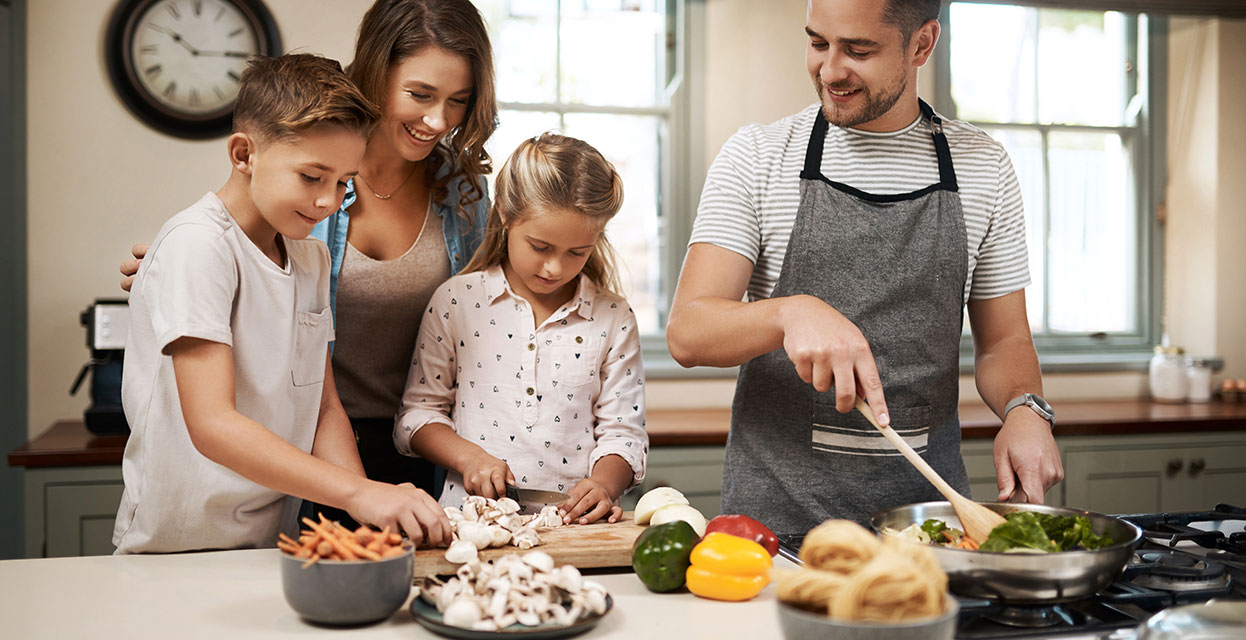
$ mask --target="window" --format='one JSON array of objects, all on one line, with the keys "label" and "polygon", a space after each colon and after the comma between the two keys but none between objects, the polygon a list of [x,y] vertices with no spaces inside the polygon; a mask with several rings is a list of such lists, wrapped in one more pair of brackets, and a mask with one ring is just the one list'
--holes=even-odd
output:
[{"label": "window", "polygon": [[1027,212],[1031,286],[1027,291],[1028,316],[1043,362],[1083,363],[1133,360],[1156,341],[1158,330],[1153,217],[1157,164],[1164,148],[1151,114],[1161,112],[1162,101],[1151,73],[1156,53],[1148,46],[1157,25],[1145,16],[1114,12],[1062,10],[955,2],[943,10],[944,38],[935,64],[940,83],[936,108],[945,114],[978,125],[1007,148],[1020,182]]},{"label": "window", "polygon": [[668,218],[673,212],[671,192],[677,181],[673,139],[679,129],[678,107],[682,94],[678,72],[682,42],[678,29],[683,2],[676,0],[476,0],[489,28],[495,55],[500,124],[487,147],[497,170],[521,140],[551,129],[591,142],[621,172],[625,187],[624,207],[606,229],[619,256],[625,293],[638,318],[639,326],[649,342],[660,339],[668,303],[679,263],[667,241]]}]

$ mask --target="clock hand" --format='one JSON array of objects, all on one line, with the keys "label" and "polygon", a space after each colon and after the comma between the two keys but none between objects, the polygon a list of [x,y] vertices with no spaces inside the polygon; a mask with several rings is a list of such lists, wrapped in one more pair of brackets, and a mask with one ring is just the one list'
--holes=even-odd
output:
[{"label": "clock hand", "polygon": [[196,56],[200,55],[200,52],[183,39],[181,35],[170,29],[161,25],[155,24],[150,24],[149,26],[170,35],[174,41],[180,44],[191,53]]},{"label": "clock hand", "polygon": [[256,54],[238,51],[198,51],[196,55],[211,56],[215,56],[239,58],[244,59],[249,58]]}]

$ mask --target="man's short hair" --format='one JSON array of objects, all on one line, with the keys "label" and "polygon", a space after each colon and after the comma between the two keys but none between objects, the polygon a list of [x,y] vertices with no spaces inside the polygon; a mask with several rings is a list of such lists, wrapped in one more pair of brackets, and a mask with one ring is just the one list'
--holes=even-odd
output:
[{"label": "man's short hair", "polygon": [[914,32],[928,21],[938,19],[941,7],[941,0],[886,0],[886,5],[883,16],[884,22],[896,26],[901,31],[906,45]]},{"label": "man's short hair", "polygon": [[266,140],[286,140],[315,125],[325,123],[335,124],[367,135],[380,116],[380,110],[362,95],[335,60],[312,54],[289,54],[274,58],[259,56],[252,58],[241,76],[233,121],[233,131],[245,131]]}]

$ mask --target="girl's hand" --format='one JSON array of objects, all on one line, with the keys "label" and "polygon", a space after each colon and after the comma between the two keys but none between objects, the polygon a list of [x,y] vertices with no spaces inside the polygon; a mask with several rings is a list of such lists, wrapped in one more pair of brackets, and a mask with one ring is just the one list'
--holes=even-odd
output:
[{"label": "girl's hand", "polygon": [[578,482],[568,493],[569,499],[558,506],[565,514],[563,518],[564,523],[569,524],[578,517],[578,524],[587,524],[595,521],[608,514],[607,521],[611,523],[618,522],[622,514],[622,509],[614,504],[614,499],[604,485],[590,477]]},{"label": "girl's hand", "polygon": [[477,449],[466,461],[462,466],[461,471],[463,478],[464,490],[470,495],[478,495],[492,499],[504,497],[506,484],[515,484],[515,479],[507,464],[502,460],[490,455],[482,449]]},{"label": "girl's hand", "polygon": [[446,546],[452,539],[451,528],[443,510],[429,494],[408,482],[396,485],[368,480],[363,489],[358,492],[346,509],[355,520],[380,528],[388,526],[392,531],[403,531],[412,542],[418,546],[423,542],[427,546]]},{"label": "girl's hand", "polygon": [[121,282],[121,288],[125,291],[130,291],[141,261],[145,257],[150,245],[142,244],[136,244],[132,248],[133,259],[123,261],[120,266],[120,271],[124,277]]}]

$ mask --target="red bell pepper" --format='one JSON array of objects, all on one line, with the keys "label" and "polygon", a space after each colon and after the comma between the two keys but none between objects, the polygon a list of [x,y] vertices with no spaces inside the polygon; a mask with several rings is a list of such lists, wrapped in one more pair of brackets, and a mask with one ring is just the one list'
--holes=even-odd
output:
[{"label": "red bell pepper", "polygon": [[776,535],[762,523],[746,515],[734,514],[716,516],[708,522],[705,530],[706,534],[716,531],[747,539],[759,543],[772,557],[777,554],[779,547],[779,542]]}]

